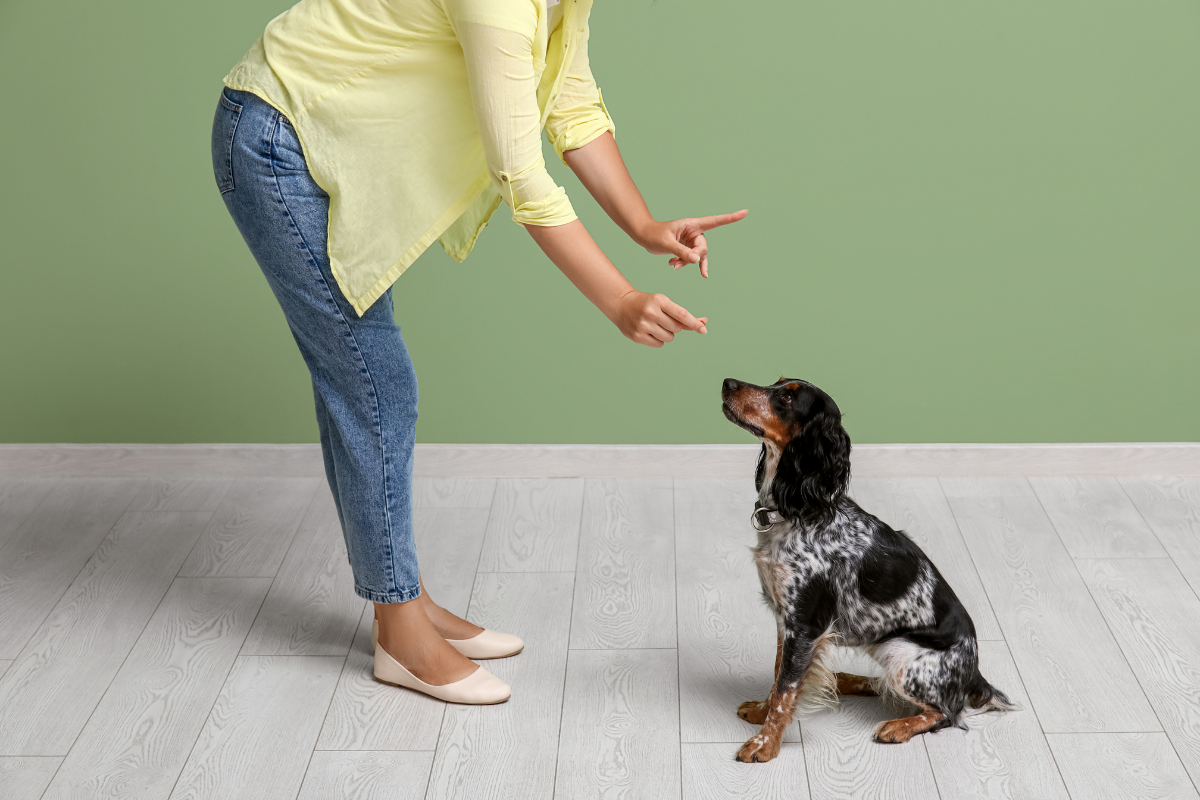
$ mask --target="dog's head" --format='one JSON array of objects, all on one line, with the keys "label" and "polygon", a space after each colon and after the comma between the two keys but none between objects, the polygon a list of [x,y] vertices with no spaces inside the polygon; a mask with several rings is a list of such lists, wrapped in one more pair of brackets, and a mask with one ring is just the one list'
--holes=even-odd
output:
[{"label": "dog's head", "polygon": [[[763,441],[756,482],[761,491],[765,476],[771,475],[770,492],[778,511],[786,518],[808,524],[826,523],[849,486],[851,442],[843,427],[839,408],[828,394],[806,381],[782,378],[772,386],[759,386],[727,378],[722,387],[723,411],[727,418]],[[768,462],[772,457],[778,459],[773,471]]]}]

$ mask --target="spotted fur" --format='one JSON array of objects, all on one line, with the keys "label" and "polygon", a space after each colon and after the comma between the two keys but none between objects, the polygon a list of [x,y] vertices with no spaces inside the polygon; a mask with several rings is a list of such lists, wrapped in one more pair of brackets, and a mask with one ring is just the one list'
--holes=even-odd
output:
[{"label": "spotted fur", "polygon": [[[778,740],[798,705],[835,699],[840,685],[859,694],[876,693],[896,709],[912,715],[881,724],[875,733],[877,742],[905,742],[920,733],[960,725],[964,707],[1001,710],[1013,707],[1005,695],[987,682],[978,670],[978,647],[973,621],[937,568],[911,539],[868,513],[848,497],[850,440],[841,424],[841,412],[829,395],[805,381],[784,379],[766,388],[729,379],[722,386],[725,416],[762,439],[763,446],[756,472],[758,541],[753,550],[765,601],[776,617],[779,637],[775,683],[768,701],[742,704],[738,716],[763,725],[762,731],[738,752],[739,761],[762,761],[778,752]],[[882,679],[834,674],[823,661],[828,645],[834,642],[863,649],[883,667]]]}]

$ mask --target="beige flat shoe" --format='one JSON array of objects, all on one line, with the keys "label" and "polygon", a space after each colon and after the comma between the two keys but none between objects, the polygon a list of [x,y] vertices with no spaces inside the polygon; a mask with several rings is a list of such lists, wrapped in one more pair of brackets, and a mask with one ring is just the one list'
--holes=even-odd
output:
[{"label": "beige flat shoe", "polygon": [[[461,640],[445,640],[463,655],[469,658],[478,660],[500,658],[516,655],[523,650],[524,641],[515,635],[484,629],[481,633],[469,639]],[[371,639],[373,649],[378,650],[378,621],[373,620]]]},{"label": "beige flat shoe", "polygon": [[431,685],[421,681],[382,648],[376,648],[374,658],[374,674],[377,680],[418,691],[440,700],[453,703],[477,705],[503,703],[511,697],[510,686],[481,666],[465,678],[445,685]]}]

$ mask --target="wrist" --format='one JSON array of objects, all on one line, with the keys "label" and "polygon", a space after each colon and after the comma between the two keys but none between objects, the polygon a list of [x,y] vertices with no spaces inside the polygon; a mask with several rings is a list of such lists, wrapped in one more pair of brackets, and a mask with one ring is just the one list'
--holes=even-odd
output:
[{"label": "wrist", "polygon": [[650,243],[657,240],[656,233],[656,229],[661,223],[655,220],[647,212],[644,216],[632,221],[627,229],[631,239],[640,246],[645,247]]}]

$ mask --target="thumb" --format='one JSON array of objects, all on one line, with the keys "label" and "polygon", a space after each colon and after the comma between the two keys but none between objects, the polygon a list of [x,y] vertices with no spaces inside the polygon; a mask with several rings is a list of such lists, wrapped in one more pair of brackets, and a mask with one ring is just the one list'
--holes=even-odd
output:
[{"label": "thumb", "polygon": [[699,253],[681,242],[674,240],[671,246],[672,253],[677,257],[683,260],[684,263],[694,263],[699,262],[701,257]]}]

